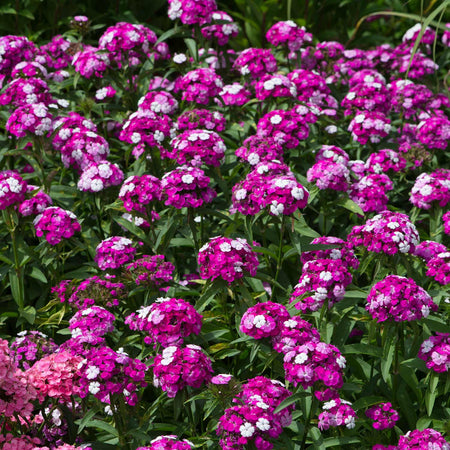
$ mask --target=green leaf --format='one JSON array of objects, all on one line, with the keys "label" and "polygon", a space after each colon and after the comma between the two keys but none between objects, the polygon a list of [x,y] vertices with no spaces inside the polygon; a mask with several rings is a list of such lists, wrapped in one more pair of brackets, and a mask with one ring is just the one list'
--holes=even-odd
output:
[{"label": "green leaf", "polygon": [[328,447],[338,446],[338,448],[345,448],[342,446],[350,444],[358,443],[362,442],[361,441],[359,437],[354,436],[352,437],[334,437],[326,438],[323,442],[323,444],[322,444],[324,448],[330,448]]},{"label": "green leaf", "polygon": [[121,226],[137,237],[142,241],[147,241],[147,239],[145,233],[137,226],[133,223],[121,217],[115,217],[114,220]]},{"label": "green leaf", "polygon": [[19,278],[14,268],[9,271],[9,278],[12,295],[14,300],[20,309],[24,307],[24,290],[23,277]]},{"label": "green leaf", "polygon": [[288,407],[296,402],[301,399],[306,397],[310,397],[312,393],[304,392],[298,392],[288,397],[281,402],[276,408],[274,412],[275,413],[277,413]]},{"label": "green leaf", "polygon": [[431,371],[430,375],[430,379],[427,390],[425,394],[425,404],[427,411],[428,416],[431,416],[437,394],[437,387],[439,380],[439,374],[432,372]]},{"label": "green leaf", "polygon": [[387,381],[389,375],[393,360],[395,352],[395,347],[394,336],[393,335],[387,337],[383,351],[383,356],[381,362],[381,373],[384,381]]},{"label": "green leaf", "polygon": [[167,31],[162,34],[154,45],[156,45],[170,38],[177,37],[186,37],[190,36],[187,29],[183,27],[177,27],[171,29]]},{"label": "green leaf", "polygon": [[378,396],[367,396],[359,399],[355,401],[352,405],[353,409],[358,410],[383,402],[387,401],[384,397]]},{"label": "green leaf", "polygon": [[95,419],[90,421],[84,426],[87,428],[95,428],[100,429],[107,432],[115,437],[119,436],[118,432],[115,427],[108,423],[100,420]]},{"label": "green leaf", "polygon": [[342,348],[342,352],[345,356],[347,354],[368,355],[380,358],[382,357],[382,349],[378,347],[372,345],[366,344],[350,344],[346,345]]},{"label": "green leaf", "polygon": [[195,40],[191,38],[185,38],[184,41],[190,53],[190,54],[196,63],[198,60],[198,49],[197,44]]},{"label": "green leaf", "polygon": [[26,306],[23,310],[19,310],[19,316],[24,318],[27,322],[31,324],[31,325],[34,324],[36,316],[36,310],[34,307],[30,306]]},{"label": "green leaf", "polygon": [[337,203],[337,205],[341,206],[354,213],[364,216],[364,213],[360,206],[355,203],[355,202],[348,198],[347,199],[339,200]]},{"label": "green leaf", "polygon": [[47,283],[48,281],[45,275],[44,274],[38,267],[34,266],[33,265],[30,275],[31,277],[40,281],[43,283]]}]

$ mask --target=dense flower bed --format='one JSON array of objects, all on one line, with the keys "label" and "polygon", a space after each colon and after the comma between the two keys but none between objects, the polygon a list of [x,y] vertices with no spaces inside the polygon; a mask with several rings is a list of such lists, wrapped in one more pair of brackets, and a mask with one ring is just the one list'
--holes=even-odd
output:
[{"label": "dense flower bed", "polygon": [[239,27],[232,14],[218,10],[215,0],[168,0],[168,17],[178,25],[168,33],[154,33],[152,24],[117,23],[107,27],[97,41],[88,40],[89,18],[74,16],[71,33],[40,45],[22,36],[0,36],[1,117],[4,128],[0,153],[1,266],[0,343],[0,449],[249,449],[362,448],[385,449],[449,449],[450,342],[448,323],[450,289],[450,239],[449,100],[442,74],[447,70],[450,24],[444,32],[414,26],[405,32],[402,42],[390,42],[365,50],[319,40],[294,21],[278,21],[269,27],[264,48],[239,48]]}]

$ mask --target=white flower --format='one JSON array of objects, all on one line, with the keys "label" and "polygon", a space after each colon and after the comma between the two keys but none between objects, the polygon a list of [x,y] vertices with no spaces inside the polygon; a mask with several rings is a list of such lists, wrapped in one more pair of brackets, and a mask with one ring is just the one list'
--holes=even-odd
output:
[{"label": "white flower", "polygon": [[275,199],[270,206],[270,211],[273,215],[277,216],[283,213],[284,209],[284,205],[281,203],[277,203],[277,202]]},{"label": "white flower", "polygon": [[348,416],[344,421],[348,429],[353,429],[355,426],[355,418],[352,416]]},{"label": "white flower", "polygon": [[433,349],[434,345],[430,339],[424,341],[421,347],[422,352],[424,353],[428,353]]},{"label": "white flower", "polygon": [[96,381],[95,382],[91,382],[88,389],[90,393],[94,395],[98,393],[100,390],[100,383]]},{"label": "white flower", "polygon": [[231,251],[231,247],[230,243],[226,242],[222,242],[219,247],[221,251],[226,253]]},{"label": "white flower", "polygon": [[319,278],[325,281],[328,281],[332,279],[333,277],[332,273],[328,271],[324,271],[319,274]]},{"label": "white flower", "polygon": [[336,405],[336,401],[333,399],[329,401],[324,403],[323,408],[323,410],[328,410],[334,408]]},{"label": "white flower", "polygon": [[247,159],[249,163],[249,164],[254,165],[258,164],[260,162],[260,158],[258,154],[256,153],[252,153],[248,155]]},{"label": "white flower", "polygon": [[258,315],[254,317],[253,321],[253,325],[257,328],[261,328],[267,324],[267,322],[264,316],[265,315]]},{"label": "white flower", "polygon": [[178,64],[181,64],[187,61],[187,56],[183,53],[175,53],[173,57],[173,61]]},{"label": "white flower", "polygon": [[259,418],[256,423],[256,427],[262,431],[267,431],[271,428],[269,420],[265,418]]},{"label": "white flower", "polygon": [[276,125],[282,122],[282,117],[280,115],[276,114],[270,118],[270,122],[275,125]]},{"label": "white flower", "polygon": [[132,142],[132,143],[136,144],[140,142],[141,140],[141,135],[139,133],[135,132],[133,134],[132,132],[131,138],[130,138]]},{"label": "white flower", "polygon": [[86,378],[92,380],[90,379],[95,379],[100,372],[100,370],[98,367],[94,366],[89,366],[86,371]]},{"label": "white flower", "polygon": [[194,180],[194,177],[192,175],[188,174],[184,174],[182,177],[182,179],[183,183],[190,184],[192,184]]},{"label": "white flower", "polygon": [[345,368],[346,366],[346,361],[345,357],[341,355],[337,359],[336,357],[336,362],[340,368]]},{"label": "white flower", "polygon": [[252,424],[248,422],[244,422],[244,424],[240,426],[239,430],[241,434],[241,436],[245,437],[249,437],[253,436],[254,432],[255,432],[255,428]]},{"label": "white flower", "polygon": [[246,198],[247,194],[247,190],[242,188],[243,189],[240,189],[235,192],[235,197],[237,201],[242,200]]},{"label": "white flower", "polygon": [[305,193],[303,188],[299,187],[294,187],[291,191],[291,195],[297,200],[303,200],[304,198]]},{"label": "white flower", "polygon": [[308,360],[308,354],[306,353],[300,353],[296,355],[295,359],[295,363],[298,364],[302,364]]}]

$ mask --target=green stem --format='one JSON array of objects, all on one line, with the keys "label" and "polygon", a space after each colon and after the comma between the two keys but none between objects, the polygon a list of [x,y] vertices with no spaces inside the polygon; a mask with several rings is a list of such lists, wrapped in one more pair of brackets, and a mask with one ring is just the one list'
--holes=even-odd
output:
[{"label": "green stem", "polygon": [[300,449],[303,450],[305,447],[307,436],[310,428],[311,420],[311,419],[317,407],[317,400],[316,398],[313,394],[311,398],[311,403],[308,415],[304,425],[304,433],[301,444],[300,445]]},{"label": "green stem", "polygon": [[194,221],[194,216],[193,218],[194,211],[193,209],[189,207],[188,210],[187,219],[189,226],[190,227],[194,243],[194,245],[196,253],[198,253],[199,249],[199,244],[197,234],[197,229],[196,225]]},{"label": "green stem", "polygon": [[[286,216],[282,215],[281,224],[280,235],[278,251],[277,256],[277,266],[275,275],[274,279],[275,283],[278,281],[278,277],[282,266],[282,259],[283,239],[286,222]],[[276,289],[276,285],[274,284],[272,291],[271,299],[271,301],[273,297]]]},{"label": "green stem", "polygon": [[441,233],[437,233],[440,227],[442,219],[443,209],[433,205],[430,211],[430,240],[433,240],[437,242],[441,242],[442,238]]},{"label": "green stem", "polygon": [[14,262],[14,270],[17,280],[18,295],[13,297],[19,307],[19,311],[23,311],[25,302],[24,295],[24,284],[22,268],[21,268],[18,250],[16,229],[18,224],[15,224],[11,209],[9,208],[5,211],[3,211],[3,219],[10,233]]}]

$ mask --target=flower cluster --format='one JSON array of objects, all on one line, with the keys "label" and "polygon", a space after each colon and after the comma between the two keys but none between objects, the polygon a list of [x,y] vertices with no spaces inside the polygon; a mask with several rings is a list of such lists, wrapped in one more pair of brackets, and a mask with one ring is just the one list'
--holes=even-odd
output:
[{"label": "flower cluster", "polygon": [[121,348],[117,352],[107,346],[103,346],[98,348],[92,348],[87,354],[85,358],[80,365],[80,397],[84,398],[91,394],[102,402],[110,405],[112,396],[118,394],[122,395],[126,403],[131,406],[136,406],[138,399],[137,392],[141,388],[146,386],[145,377],[147,366],[138,359],[131,358]]},{"label": "flower cluster", "polygon": [[13,417],[16,413],[24,417],[29,417],[33,411],[33,404],[31,403],[36,397],[36,393],[32,385],[28,382],[28,378],[25,373],[20,370],[15,363],[11,354],[6,340],[0,339],[0,414],[6,417]]},{"label": "flower cluster", "polygon": [[119,299],[125,298],[125,286],[123,283],[115,282],[115,275],[106,275],[103,279],[97,276],[85,279],[78,286],[73,286],[69,280],[62,281],[58,286],[52,288],[52,291],[61,302],[67,302],[76,309],[81,310],[88,308],[94,305],[98,306],[102,305],[108,308],[111,308],[119,305]]},{"label": "flower cluster", "polygon": [[259,264],[257,256],[245,239],[241,238],[233,239],[219,236],[211,239],[199,250],[198,261],[201,278],[213,280],[220,277],[222,279],[230,283],[241,278],[248,273],[251,277],[255,275]]},{"label": "flower cluster", "polygon": [[72,167],[77,170],[81,171],[93,162],[103,162],[110,152],[109,145],[106,140],[95,132],[88,129],[72,130],[69,122],[66,128],[63,123],[54,140],[61,154],[61,161],[65,167]]},{"label": "flower cluster", "polygon": [[53,120],[53,116],[50,112],[48,107],[43,103],[34,103],[32,104],[26,104],[17,108],[12,112],[7,121],[5,127],[7,131],[18,138],[26,137],[27,133],[37,136],[43,136],[52,130]]},{"label": "flower cluster", "polygon": [[256,339],[260,339],[279,335],[283,322],[291,318],[285,306],[276,303],[270,302],[259,303],[254,306],[249,308],[244,314],[241,320],[240,327],[240,331]]},{"label": "flower cluster", "polygon": [[218,167],[223,160],[226,148],[223,139],[214,131],[199,129],[187,130],[174,138],[171,142],[171,150],[164,151],[161,156],[165,158],[175,159],[178,164],[184,164],[188,163],[194,165],[206,164]]},{"label": "flower cluster", "polygon": [[73,236],[77,232],[81,231],[81,227],[76,216],[73,212],[57,207],[50,206],[52,207],[45,208],[42,213],[37,216],[33,221],[34,226],[38,237],[44,236],[50,245],[58,245],[63,239],[67,239]]},{"label": "flower cluster", "polygon": [[192,25],[196,24],[203,25],[210,22],[213,14],[217,9],[217,5],[215,0],[169,0],[168,16],[171,20],[175,20],[179,18],[182,23],[188,25]]},{"label": "flower cluster", "polygon": [[304,389],[313,386],[317,383],[328,387],[338,389],[342,387],[343,383],[343,370],[346,365],[346,360],[335,346],[323,342],[311,340],[302,345],[297,346],[285,354],[284,359],[284,367],[286,380],[291,382],[296,386],[300,383]]},{"label": "flower cluster", "polygon": [[306,31],[305,27],[298,26],[295,22],[290,20],[286,21],[281,21],[274,24],[266,33],[266,38],[269,43],[275,46],[286,45],[290,52],[294,52],[299,51],[304,44],[312,42],[312,35]]},{"label": "flower cluster", "polygon": [[308,202],[309,193],[297,180],[287,166],[277,161],[265,162],[263,161],[255,166],[245,179],[234,186],[232,190],[232,195],[233,211],[238,211],[245,215],[253,215],[266,208],[270,215],[292,215],[296,210],[305,208]]},{"label": "flower cluster", "polygon": [[177,345],[178,346],[182,344],[184,339],[192,334],[198,335],[201,329],[202,321],[202,316],[197,312],[193,306],[183,299],[171,298],[159,298],[154,303],[149,306],[143,306],[137,311],[126,317],[125,322],[132,330],[140,330],[149,334],[143,339],[146,344],[160,344],[164,347]]},{"label": "flower cluster", "polygon": [[386,210],[388,199],[386,192],[393,189],[393,184],[389,177],[385,174],[369,173],[350,186],[349,193],[349,197],[365,212],[378,212]]},{"label": "flower cluster", "polygon": [[24,36],[5,35],[0,37],[1,58],[0,61],[0,74],[4,76],[9,76],[16,65],[23,61],[32,61],[38,50],[34,43]]},{"label": "flower cluster", "polygon": [[166,173],[163,177],[161,182],[162,190],[162,198],[166,205],[170,205],[180,209],[184,207],[194,208],[198,208],[206,203],[210,203],[217,195],[215,191],[209,186],[210,182],[210,178],[206,175],[202,169],[185,165],[177,168],[170,172]]},{"label": "flower cluster", "polygon": [[306,122],[302,116],[293,110],[273,110],[264,115],[258,122],[257,127],[257,134],[264,137],[270,137],[287,149],[298,147],[300,141],[307,139],[309,134],[309,128]]},{"label": "flower cluster", "polygon": [[442,218],[443,220],[444,230],[445,234],[446,234],[450,235],[450,211],[449,211],[445,213],[444,213]]},{"label": "flower cluster", "polygon": [[409,450],[431,448],[437,450],[450,450],[450,445],[442,434],[433,429],[427,428],[423,430],[417,429],[409,432],[399,438],[399,441],[396,449],[401,450]]},{"label": "flower cluster", "polygon": [[210,100],[219,94],[223,86],[223,82],[220,76],[216,73],[214,69],[208,68],[200,68],[193,70],[176,80],[175,88],[175,92],[182,92],[182,100],[193,102],[207,106]]},{"label": "flower cluster", "polygon": [[357,115],[352,119],[348,128],[352,135],[353,140],[365,146],[370,139],[370,143],[377,143],[381,141],[381,139],[389,135],[391,129],[390,120],[386,115],[381,112],[375,111],[359,111]]},{"label": "flower cluster", "polygon": [[310,323],[297,316],[294,316],[286,320],[281,323],[280,329],[278,334],[272,337],[272,345],[275,351],[285,354],[294,349],[294,347],[303,345],[310,341],[318,342],[320,339],[319,331],[313,327]]},{"label": "flower cluster", "polygon": [[437,116],[434,116],[427,118],[420,122],[417,127],[417,139],[429,149],[446,149],[450,138],[450,120],[445,117]]},{"label": "flower cluster", "polygon": [[68,351],[62,351],[47,355],[36,362],[27,372],[28,379],[30,383],[36,390],[39,401],[42,402],[48,397],[54,398],[65,403],[71,402],[72,396],[80,394],[80,378],[79,365],[82,360],[80,356],[72,354]]},{"label": "flower cluster", "polygon": [[389,402],[384,402],[386,403],[381,403],[368,409],[365,414],[369,418],[374,421],[372,425],[374,429],[379,430],[383,430],[389,428],[394,428],[395,424],[399,419],[399,415],[397,411],[392,408],[392,404]]},{"label": "flower cluster", "polygon": [[116,269],[127,263],[131,262],[133,260],[136,253],[136,249],[133,245],[133,242],[127,238],[119,236],[113,236],[102,241],[96,248],[95,261],[101,270],[105,270],[109,268]]},{"label": "flower cluster", "polygon": [[157,287],[165,285],[169,283],[173,280],[173,272],[175,268],[173,264],[164,260],[164,255],[144,255],[144,256],[134,261],[129,265],[126,268],[130,275],[134,280],[137,285],[143,285],[151,287]]},{"label": "flower cluster", "polygon": [[119,139],[135,146],[133,150],[133,155],[137,158],[145,151],[146,147],[154,147],[163,151],[163,145],[166,140],[172,137],[174,132],[172,120],[168,115],[148,110],[138,110],[130,115],[128,119],[124,124],[120,133]]},{"label": "flower cluster", "polygon": [[388,172],[390,170],[394,172],[399,172],[404,170],[407,163],[406,159],[399,155],[399,153],[389,149],[382,149],[377,152],[372,152],[365,164],[367,170],[372,173],[381,174]]},{"label": "flower cluster", "polygon": [[139,447],[135,450],[189,450],[193,449],[194,444],[186,439],[178,440],[177,436],[173,435],[166,435],[162,436],[159,436],[151,441],[149,446]]},{"label": "flower cluster", "polygon": [[49,92],[49,88],[46,82],[39,78],[30,78],[26,79],[22,78],[16,78],[9,83],[4,91],[0,96],[0,105],[9,105],[16,108],[35,103],[41,103],[48,106],[50,103],[54,103],[52,96]]},{"label": "flower cluster", "polygon": [[273,445],[270,440],[275,439],[281,434],[282,428],[289,425],[292,419],[293,404],[277,413],[274,412],[278,405],[291,394],[279,381],[259,376],[242,385],[242,390],[233,401],[239,404],[226,409],[223,416],[219,420],[217,434],[221,436],[219,443],[222,449],[227,450],[237,449],[242,450],[252,443],[258,449],[272,449]]},{"label": "flower cluster", "polygon": [[450,370],[450,333],[436,333],[436,336],[431,336],[423,342],[420,348],[418,356],[423,360],[426,361],[427,368],[431,369],[438,373],[447,372]]},{"label": "flower cluster", "polygon": [[27,191],[27,183],[17,172],[9,170],[0,172],[0,210],[4,210],[10,206],[22,203],[25,199],[25,195]]},{"label": "flower cluster", "polygon": [[125,209],[130,212],[136,211],[144,214],[146,206],[161,200],[161,181],[157,178],[151,175],[144,174],[140,176],[136,175],[132,175],[125,180],[122,185],[119,192],[119,198],[123,203]]},{"label": "flower cluster", "polygon": [[[27,198],[19,205],[18,210],[20,214],[25,217],[32,215],[37,215],[43,212],[45,209],[53,204],[51,197],[36,186],[32,185],[27,185]],[[0,189],[0,197],[2,192]]]},{"label": "flower cluster", "polygon": [[426,275],[435,279],[439,283],[443,285],[447,285],[450,281],[450,253],[447,248],[444,251],[432,257],[428,260],[426,265],[427,269]]},{"label": "flower cluster", "polygon": [[315,182],[319,189],[330,189],[338,191],[348,191],[350,180],[350,171],[344,164],[331,161],[327,159],[323,159],[316,162],[307,172],[307,180],[311,183]]},{"label": "flower cluster", "polygon": [[425,260],[427,264],[431,259],[435,257],[439,254],[447,252],[447,247],[440,243],[433,241],[423,241],[415,247],[414,255],[415,255]]},{"label": "flower cluster", "polygon": [[353,429],[355,425],[356,414],[354,410],[351,406],[351,403],[340,398],[336,398],[324,403],[322,408],[323,410],[319,415],[318,419],[319,419],[318,427],[322,430],[327,430],[331,427],[335,427],[345,425],[349,429]]},{"label": "flower cluster", "polygon": [[207,383],[211,379],[213,371],[210,359],[205,355],[200,347],[196,345],[188,345],[185,347],[170,346],[165,348],[162,353],[156,356],[152,365],[154,378],[153,382],[156,387],[161,387],[163,391],[167,392],[168,397],[175,397],[178,391],[182,390],[186,386],[190,386],[198,389],[203,383]]},{"label": "flower cluster", "polygon": [[[201,28],[201,32],[204,37],[209,40],[217,41],[218,45],[222,46],[227,44],[230,38],[236,37],[239,33],[239,29],[236,23],[234,23],[232,17],[223,11],[213,11],[211,21],[212,24]],[[217,21],[217,23],[213,22]]]},{"label": "flower cluster", "polygon": [[118,63],[119,67],[123,64],[125,59],[128,59],[127,63],[133,66],[139,64],[143,59],[144,55],[148,57],[151,55],[150,49],[157,40],[156,34],[148,28],[142,25],[134,24],[124,22],[120,22],[115,25],[108,28],[99,39],[99,48],[110,51],[110,57]]},{"label": "flower cluster", "polygon": [[256,80],[259,79],[267,73],[274,73],[277,69],[277,62],[270,49],[247,48],[241,52],[234,62],[233,68],[239,71],[243,75],[250,75],[252,79]]},{"label": "flower cluster", "polygon": [[428,316],[431,311],[437,311],[438,308],[428,293],[411,279],[395,275],[390,275],[385,278],[374,285],[368,295],[366,309],[371,315],[375,319],[379,322],[389,320],[393,320],[397,322],[417,320]]},{"label": "flower cluster", "polygon": [[450,200],[450,170],[443,169],[439,169],[430,174],[424,172],[419,175],[416,180],[410,194],[410,202],[416,207],[427,210],[431,208],[433,204],[437,204],[441,207],[445,206]]},{"label": "flower cluster", "polygon": [[359,261],[350,247],[348,243],[341,239],[331,236],[322,236],[314,239],[311,242],[312,245],[323,245],[334,246],[334,248],[329,248],[302,252],[300,259],[303,265],[304,264],[309,261],[323,259],[340,260],[349,268],[357,269],[359,266]]},{"label": "flower cluster", "polygon": [[351,87],[349,93],[344,98],[340,105],[344,108],[344,115],[352,115],[356,113],[361,113],[369,111],[376,111],[385,114],[389,112],[390,104],[388,97],[389,93],[384,84],[379,82],[363,82]]},{"label": "flower cluster", "polygon": [[287,97],[289,98],[297,96],[297,90],[295,84],[287,77],[283,75],[279,74],[266,74],[260,79],[256,82],[255,87],[255,94],[257,99],[263,101],[267,100],[268,98]]},{"label": "flower cluster", "polygon": [[164,91],[159,91],[151,90],[142,97],[138,102],[139,110],[144,111],[152,111],[159,114],[160,113],[167,115],[172,115],[177,111],[178,107],[178,102],[173,96],[170,92]]},{"label": "flower cluster", "polygon": [[111,58],[109,54],[104,52],[100,52],[98,48],[90,46],[87,46],[73,55],[71,63],[76,71],[83,77],[88,79],[94,76],[97,78],[102,78],[104,73],[111,67]]},{"label": "flower cluster", "polygon": [[409,218],[406,214],[387,211],[383,211],[369,220],[363,225],[354,227],[348,236],[348,242],[352,247],[363,246],[370,251],[378,253],[382,252],[391,255],[398,253],[413,253],[416,245],[419,243],[419,234],[414,224],[412,224]]},{"label": "flower cluster", "polygon": [[92,345],[96,345],[104,341],[103,336],[108,333],[111,333],[114,329],[115,316],[104,308],[95,305],[76,312],[69,322],[69,328],[71,331],[72,338],[78,338],[80,342],[85,342]]},{"label": "flower cluster", "polygon": [[53,340],[41,332],[32,330],[33,331],[25,331],[17,333],[17,336],[11,344],[10,349],[10,354],[16,365],[23,370],[27,370],[38,360],[47,355],[54,353],[58,347]]},{"label": "flower cluster", "polygon": [[204,129],[217,132],[225,131],[226,120],[223,114],[217,111],[211,111],[207,109],[192,109],[184,112],[179,116],[176,123],[177,125],[177,129],[182,132],[187,130]]},{"label": "flower cluster", "polygon": [[[219,92],[220,101],[224,103],[227,106],[242,106],[248,102],[251,98],[251,94],[249,90],[244,86],[236,82],[228,85],[224,85],[222,90]],[[215,101],[219,102],[219,100]]]},{"label": "flower cluster", "polygon": [[79,190],[90,192],[98,192],[112,186],[116,186],[122,183],[124,175],[121,169],[115,164],[105,160],[98,162],[92,162],[84,168],[77,185]]},{"label": "flower cluster", "polygon": [[295,307],[303,312],[319,310],[327,301],[329,307],[343,298],[345,294],[345,288],[352,282],[352,276],[348,269],[348,267],[342,260],[338,259],[334,260],[330,259],[318,259],[308,261],[304,264],[300,278],[290,298],[290,303],[295,302]]},{"label": "flower cluster", "polygon": [[244,140],[242,146],[235,150],[235,155],[246,161],[253,166],[261,162],[276,160],[282,161],[283,157],[283,149],[281,145],[272,138],[258,135],[252,135]]}]

